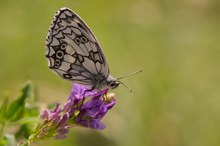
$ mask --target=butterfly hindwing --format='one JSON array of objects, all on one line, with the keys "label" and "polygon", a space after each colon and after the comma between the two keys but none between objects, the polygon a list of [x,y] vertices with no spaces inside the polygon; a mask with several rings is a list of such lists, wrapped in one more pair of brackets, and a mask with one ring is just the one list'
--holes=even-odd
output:
[{"label": "butterfly hindwing", "polygon": [[109,73],[109,69],[105,57],[101,48],[97,40],[92,32],[88,27],[78,15],[67,8],[61,8],[56,14],[53,20],[47,36],[46,43],[47,48],[46,57],[48,61],[48,66],[54,71],[62,77],[67,79],[86,84],[92,84],[93,78],[98,75],[100,75],[107,79]]}]

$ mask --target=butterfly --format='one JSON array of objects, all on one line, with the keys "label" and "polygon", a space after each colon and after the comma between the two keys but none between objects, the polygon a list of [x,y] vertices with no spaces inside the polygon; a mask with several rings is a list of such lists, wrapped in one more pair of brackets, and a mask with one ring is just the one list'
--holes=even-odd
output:
[{"label": "butterfly", "polygon": [[70,9],[64,7],[57,11],[52,22],[47,35],[46,42],[46,57],[48,64],[49,68],[63,78],[69,80],[82,84],[86,85],[90,85],[92,89],[100,90],[106,88],[116,88],[121,82],[117,79],[110,75],[109,68],[105,57],[100,45],[97,40],[95,36],[91,30],[81,18],[74,12]]}]

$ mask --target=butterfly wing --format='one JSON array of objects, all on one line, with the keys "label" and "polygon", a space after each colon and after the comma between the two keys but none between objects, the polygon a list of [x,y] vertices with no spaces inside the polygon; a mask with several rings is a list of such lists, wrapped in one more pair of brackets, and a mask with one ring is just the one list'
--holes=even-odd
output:
[{"label": "butterfly wing", "polygon": [[107,78],[109,74],[109,69],[103,52],[97,40],[92,32],[82,19],[74,12],[67,8],[61,8],[56,14],[53,20],[47,36],[46,43],[46,49],[47,47],[46,56],[49,67],[64,79],[72,80],[80,83],[93,85],[94,79],[97,75],[104,77],[102,78]]}]

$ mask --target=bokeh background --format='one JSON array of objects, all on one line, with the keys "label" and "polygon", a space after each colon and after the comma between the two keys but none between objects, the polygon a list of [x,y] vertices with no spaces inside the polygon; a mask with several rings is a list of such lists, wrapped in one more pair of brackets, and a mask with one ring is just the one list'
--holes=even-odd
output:
[{"label": "bokeh background", "polygon": [[21,0],[0,0],[0,92],[2,97],[6,93],[12,96],[17,94],[25,81],[30,80],[37,86],[39,100],[44,103],[59,101],[64,102],[70,91],[72,83],[61,79],[48,69],[45,57],[45,38],[53,16],[58,9],[64,6],[69,7],[80,15],[92,29],[99,41],[105,53],[113,76],[121,76],[143,68],[143,73],[123,80],[124,83],[133,89],[133,93],[129,93],[123,86],[113,91],[117,96],[117,104],[107,115],[104,119],[107,129],[99,131],[82,128],[73,128],[67,139],[63,140],[51,140],[41,143],[41,145],[54,146],[64,145],[69,146],[134,146],[220,146],[220,140],[220,18],[220,1],[216,0],[115,0],[108,1],[90,0],[39,0],[35,1]]}]

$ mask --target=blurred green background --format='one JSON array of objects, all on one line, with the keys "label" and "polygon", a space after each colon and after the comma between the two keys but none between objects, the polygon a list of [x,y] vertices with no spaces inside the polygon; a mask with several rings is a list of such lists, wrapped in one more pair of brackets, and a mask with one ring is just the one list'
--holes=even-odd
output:
[{"label": "blurred green background", "polygon": [[0,60],[1,64],[0,73],[0,91],[2,97],[7,91],[11,96],[16,95],[25,81],[29,79],[36,85],[39,92],[38,96],[41,102],[51,103],[59,100],[64,103],[70,91],[72,83],[61,79],[48,69],[45,57],[45,38],[53,16],[58,9],[65,6],[70,8],[79,14],[92,29],[99,41],[105,53],[113,76],[121,76],[140,69],[145,69],[142,73],[122,81],[134,90],[131,94],[122,86],[113,91],[117,96],[117,105],[103,118],[107,128],[101,132],[84,128],[73,128],[67,139],[63,140],[49,140],[40,145],[55,146],[63,145],[70,146],[159,146],[220,146],[220,140],[220,18],[220,1],[216,0],[115,0],[108,1],[90,0],[38,0],[34,1],[22,0],[0,0]]}]

